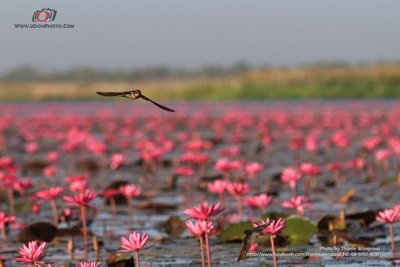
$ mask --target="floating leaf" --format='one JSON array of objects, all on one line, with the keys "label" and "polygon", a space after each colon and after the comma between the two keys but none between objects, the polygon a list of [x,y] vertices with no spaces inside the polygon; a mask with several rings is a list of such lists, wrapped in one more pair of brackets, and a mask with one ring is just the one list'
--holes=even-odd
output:
[{"label": "floating leaf", "polygon": [[239,241],[243,240],[244,236],[244,231],[247,230],[252,229],[252,224],[249,222],[241,222],[243,223],[232,224],[228,225],[226,229],[221,233],[219,237],[221,241],[227,242],[232,241]]},{"label": "floating leaf", "polygon": [[284,235],[288,236],[290,245],[303,245],[307,244],[310,239],[313,235],[317,233],[317,227],[314,222],[312,222],[309,218],[305,217],[297,216],[291,216],[285,219],[285,224],[286,226],[283,232]]},{"label": "floating leaf", "polygon": [[393,177],[388,177],[384,179],[380,182],[380,186],[382,186],[391,185],[397,181],[397,177],[391,176]]},{"label": "floating leaf", "polygon": [[28,201],[24,201],[26,202],[20,202],[15,204],[15,210],[18,212],[30,212],[31,210],[31,203]]}]

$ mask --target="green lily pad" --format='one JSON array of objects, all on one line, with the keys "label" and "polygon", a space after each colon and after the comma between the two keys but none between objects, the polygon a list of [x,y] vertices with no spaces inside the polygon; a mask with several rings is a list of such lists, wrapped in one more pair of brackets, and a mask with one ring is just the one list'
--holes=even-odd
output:
[{"label": "green lily pad", "polygon": [[15,210],[18,212],[30,212],[31,210],[31,203],[28,201],[24,201],[26,202],[19,202],[15,204]]},{"label": "green lily pad", "polygon": [[244,237],[244,231],[247,230],[252,229],[252,224],[249,222],[240,222],[242,223],[232,224],[228,225],[226,229],[219,235],[219,239],[224,242],[235,241],[242,241]]},{"label": "green lily pad", "polygon": [[317,228],[316,224],[306,217],[296,216],[290,216],[285,219],[285,228],[283,231],[284,235],[288,236],[290,246],[291,245],[306,245],[313,235],[317,233]]},{"label": "green lily pad", "polygon": [[384,179],[383,179],[380,184],[380,186],[383,186],[390,185],[396,182],[397,181],[397,177],[388,177]]}]

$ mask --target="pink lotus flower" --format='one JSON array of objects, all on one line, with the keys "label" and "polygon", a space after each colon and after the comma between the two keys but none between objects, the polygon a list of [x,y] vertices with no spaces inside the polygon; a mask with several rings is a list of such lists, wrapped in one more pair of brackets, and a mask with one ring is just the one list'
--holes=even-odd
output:
[{"label": "pink lotus flower", "polygon": [[190,141],[185,145],[185,149],[189,151],[198,151],[204,149],[209,149],[212,147],[212,143],[210,141],[198,140],[194,140]]},{"label": "pink lotus flower", "polygon": [[35,142],[30,142],[25,145],[25,151],[30,154],[32,154],[36,153],[39,149],[39,145]]},{"label": "pink lotus flower", "polygon": [[328,170],[333,171],[340,171],[343,167],[341,162],[331,162],[333,163],[329,163],[327,166]]},{"label": "pink lotus flower", "polygon": [[336,147],[343,148],[350,146],[351,142],[351,141],[349,137],[345,131],[339,131],[332,135],[331,140],[331,141]]},{"label": "pink lotus flower", "polygon": [[289,146],[292,150],[300,150],[304,145],[304,140],[302,136],[297,136],[293,137],[290,141]]},{"label": "pink lotus flower", "polygon": [[371,136],[373,137],[364,138],[362,141],[362,146],[366,149],[370,151],[375,149],[378,145],[379,146],[382,141],[382,138],[379,136]]},{"label": "pink lotus flower", "polygon": [[81,181],[74,181],[70,183],[69,190],[74,193],[82,192],[88,189],[88,182],[87,180],[83,180]]},{"label": "pink lotus flower", "polygon": [[131,199],[136,197],[140,195],[142,191],[141,188],[133,184],[126,184],[128,185],[124,185],[119,188],[120,192],[128,199]]},{"label": "pink lotus flower", "polygon": [[387,209],[383,211],[378,212],[378,214],[376,220],[383,223],[393,224],[394,223],[400,221],[400,209],[396,208],[392,208],[394,209]]},{"label": "pink lotus flower", "polygon": [[83,206],[87,207],[90,202],[98,196],[99,195],[95,192],[90,190],[91,189],[86,189],[86,190],[77,194],[73,196],[64,196],[64,200],[69,204],[75,206]]},{"label": "pink lotus flower", "polygon": [[129,235],[128,239],[124,237],[121,237],[121,244],[122,250],[118,250],[118,252],[135,252],[136,256],[136,262],[135,266],[140,267],[139,250],[143,248],[146,243],[148,239],[148,236],[145,232],[142,236],[140,233],[134,232]]},{"label": "pink lotus flower", "polygon": [[[213,204],[209,206],[207,202],[205,201],[197,207],[185,209],[184,212],[186,214],[192,218],[196,219],[203,220],[208,223],[209,218],[223,211],[221,207],[221,203],[219,201],[217,204]],[[207,256],[208,266],[211,266],[211,253],[209,241],[209,235],[208,231],[204,231],[204,236],[206,247],[206,252]],[[202,265],[204,266],[203,250],[202,253]],[[202,239],[203,238],[200,238],[200,245],[202,249]]]},{"label": "pink lotus flower", "polygon": [[24,178],[19,180],[14,183],[14,189],[20,193],[22,194],[26,194],[26,193],[29,189],[33,188],[34,184],[29,178]]},{"label": "pink lotus flower", "polygon": [[5,228],[5,226],[7,223],[14,222],[16,218],[15,216],[8,216],[2,211],[0,211],[0,228]]},{"label": "pink lotus flower", "polygon": [[228,183],[227,187],[227,191],[234,196],[241,196],[245,195],[250,192],[250,186],[246,183]]},{"label": "pink lotus flower", "polygon": [[301,177],[301,174],[297,169],[289,167],[290,168],[287,168],[283,169],[281,176],[281,181],[285,183],[288,183],[291,190],[295,191],[296,185],[296,184]]},{"label": "pink lotus flower", "polygon": [[214,224],[211,220],[207,221],[203,220],[198,220],[194,223],[191,221],[187,221],[186,224],[188,230],[193,236],[198,237],[202,237],[203,234],[207,232],[209,234],[214,228]]},{"label": "pink lotus flower", "polygon": [[180,156],[179,160],[181,163],[185,163],[192,164],[202,165],[206,164],[209,160],[209,155],[205,153],[198,153],[188,152]]},{"label": "pink lotus flower", "polygon": [[4,156],[0,157],[0,168],[3,169],[7,168],[13,165],[14,163],[14,161],[12,157],[8,156]]},{"label": "pink lotus flower", "polygon": [[318,147],[318,138],[315,136],[309,136],[305,138],[305,147],[307,151],[313,152],[317,151]]},{"label": "pink lotus flower", "polygon": [[193,176],[194,172],[195,171],[191,168],[184,168],[180,167],[182,168],[176,168],[174,172],[176,175],[187,176]]},{"label": "pink lotus flower", "polygon": [[311,175],[313,176],[319,174],[321,171],[319,167],[310,162],[306,162],[308,163],[302,163],[300,166],[300,170],[303,174],[307,175]]},{"label": "pink lotus flower", "polygon": [[51,151],[53,152],[49,152],[46,157],[46,158],[49,162],[54,163],[58,161],[59,157],[59,153],[55,151]]},{"label": "pink lotus flower", "polygon": [[392,152],[390,150],[386,149],[380,149],[382,150],[378,150],[375,154],[375,160],[379,162],[380,161],[388,160],[392,155]]},{"label": "pink lotus flower", "polygon": [[210,256],[210,254],[208,254],[209,248],[208,235],[210,234],[214,227],[214,225],[212,221],[201,220],[197,220],[194,224],[192,221],[187,221],[186,224],[188,230],[191,234],[199,239],[200,243],[200,247],[202,266],[205,266],[204,249],[204,239],[206,239],[206,241],[207,255]]},{"label": "pink lotus flower", "polygon": [[129,235],[128,239],[124,237],[120,238],[122,250],[118,250],[118,252],[134,252],[139,250],[142,249],[148,240],[148,235],[145,233],[141,234],[137,232],[134,232]]},{"label": "pink lotus flower", "polygon": [[233,156],[237,156],[238,155],[240,151],[238,147],[239,146],[229,146],[231,147],[224,148],[218,151],[218,154],[223,157]]},{"label": "pink lotus flower", "polygon": [[254,229],[256,227],[266,226],[266,228],[262,230],[263,235],[264,234],[275,235],[281,233],[285,226],[285,220],[282,218],[277,219],[279,220],[274,220],[268,219],[257,224],[255,224],[253,225]]},{"label": "pink lotus flower", "polygon": [[396,222],[400,221],[400,210],[399,205],[396,205],[395,207],[391,209],[387,209],[379,212],[376,218],[377,221],[389,224],[390,235],[391,239],[391,248],[393,256],[395,255],[395,250],[394,233],[393,224]]},{"label": "pink lotus flower", "polygon": [[275,253],[275,249],[274,240],[275,235],[280,234],[283,229],[284,229],[285,225],[285,219],[281,218],[277,220],[272,220],[268,219],[265,221],[261,221],[261,223],[257,224],[255,224],[255,227],[264,226],[266,227],[261,231],[262,234],[266,234],[270,235],[271,248],[273,257],[273,263],[274,267],[277,267],[277,261]]},{"label": "pink lotus flower", "polygon": [[0,181],[1,181],[3,187],[7,189],[13,189],[14,186],[17,181],[17,176],[15,174],[11,173],[5,173],[7,174],[1,173],[0,177]]},{"label": "pink lotus flower", "polygon": [[2,211],[0,211],[0,226],[1,236],[3,240],[5,240],[7,239],[6,232],[6,228],[5,230],[6,224],[7,224],[15,221],[16,217],[14,216],[8,216]]},{"label": "pink lotus flower", "polygon": [[253,163],[250,163],[245,166],[245,170],[246,174],[250,177],[253,177],[260,173],[263,169],[263,167],[260,163],[256,162],[251,162]]},{"label": "pink lotus flower", "polygon": [[237,171],[243,168],[244,166],[244,162],[240,160],[232,160],[230,163],[231,172],[232,171]]},{"label": "pink lotus flower", "polygon": [[272,144],[273,139],[272,136],[271,136],[267,134],[268,135],[266,135],[261,138],[261,142],[264,146],[268,146]]},{"label": "pink lotus flower", "polygon": [[209,206],[207,202],[205,201],[197,207],[185,209],[184,212],[187,215],[192,218],[202,220],[208,220],[210,217],[218,214],[224,210],[225,209],[221,208],[221,203],[213,204]]},{"label": "pink lotus flower", "polygon": [[88,138],[88,140],[86,142],[86,146],[87,150],[91,152],[96,155],[102,155],[107,151],[107,147],[104,143],[97,140],[93,138]]},{"label": "pink lotus flower", "polygon": [[60,187],[53,187],[49,189],[41,191],[36,193],[36,197],[41,198],[47,200],[49,200],[51,204],[53,216],[53,222],[56,226],[58,223],[58,212],[56,203],[55,199],[63,192],[64,192],[64,188]]},{"label": "pink lotus flower", "polygon": [[310,205],[310,203],[307,197],[303,196],[294,196],[288,201],[284,201],[282,204],[283,207],[291,209],[296,209],[299,214],[303,216],[304,214],[304,208],[309,207]]},{"label": "pink lotus flower", "polygon": [[360,158],[355,158],[357,159],[354,159],[350,161],[349,160],[348,166],[351,168],[360,170],[365,168],[367,164],[367,163],[364,159]]},{"label": "pink lotus flower", "polygon": [[269,206],[272,200],[272,197],[265,193],[254,196],[252,196],[245,198],[244,203],[251,208],[255,209],[260,208],[265,208]]},{"label": "pink lotus flower", "polygon": [[107,199],[113,197],[114,197],[122,192],[118,189],[116,189],[108,188],[103,191],[102,196]]},{"label": "pink lotus flower", "polygon": [[37,201],[33,203],[32,203],[31,207],[31,211],[35,214],[38,215],[40,211],[40,206],[42,202],[41,201]]},{"label": "pink lotus flower", "polygon": [[33,263],[34,267],[37,264],[43,264],[42,260],[45,254],[46,250],[46,242],[32,241],[28,243],[28,245],[23,244],[19,249],[18,252],[19,256],[20,257],[16,258],[17,262],[24,263]]},{"label": "pink lotus flower", "polygon": [[214,166],[215,169],[221,172],[228,172],[232,170],[232,166],[229,160],[225,158],[224,158],[217,160],[217,161]]},{"label": "pink lotus flower", "polygon": [[224,193],[227,187],[228,183],[226,180],[216,180],[212,182],[209,182],[207,185],[208,190],[213,193],[215,193],[221,195]]},{"label": "pink lotus flower", "polygon": [[45,176],[51,178],[49,177],[54,177],[57,173],[57,168],[55,166],[51,165],[52,166],[49,166],[43,169],[43,173]]},{"label": "pink lotus flower", "polygon": [[65,180],[66,182],[71,184],[72,183],[78,181],[87,181],[88,177],[88,175],[86,174],[83,174],[79,175],[74,175],[66,177]]},{"label": "pink lotus flower", "polygon": [[47,200],[52,200],[56,198],[61,195],[64,191],[64,188],[62,187],[52,187],[50,188],[36,193],[36,195],[39,199],[40,198]]},{"label": "pink lotus flower", "polygon": [[69,204],[75,206],[80,206],[81,213],[82,227],[82,232],[84,241],[85,251],[88,252],[88,235],[86,219],[86,207],[88,207],[90,202],[98,196],[99,195],[95,192],[88,189],[79,193],[73,196],[64,196],[64,200]]},{"label": "pink lotus flower", "polygon": [[128,212],[129,226],[132,227],[133,219],[132,220],[133,214],[133,207],[131,203],[131,200],[136,197],[140,195],[142,191],[141,188],[133,184],[128,184],[120,186],[119,190],[125,197],[127,201],[128,205]]},{"label": "pink lotus flower", "polygon": [[112,155],[110,162],[110,166],[112,170],[116,170],[117,169],[121,166],[126,162],[126,156],[124,154],[120,153],[116,153]]},{"label": "pink lotus flower", "polygon": [[94,262],[83,262],[76,264],[76,266],[74,267],[100,267],[100,262],[96,262],[92,261]]}]

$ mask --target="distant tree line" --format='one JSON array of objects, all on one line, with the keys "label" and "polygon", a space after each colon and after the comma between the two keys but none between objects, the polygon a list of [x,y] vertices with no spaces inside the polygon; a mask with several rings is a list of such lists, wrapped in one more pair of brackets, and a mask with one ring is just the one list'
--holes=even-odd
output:
[{"label": "distant tree line", "polygon": [[114,70],[89,67],[76,67],[61,71],[43,71],[36,67],[32,66],[24,66],[11,70],[0,77],[0,81],[25,81],[29,82],[36,81],[75,81],[82,82],[105,81],[127,81],[129,82],[134,81],[183,79],[199,77],[208,77],[206,78],[218,77],[237,74],[249,70],[250,68],[248,64],[244,62],[239,62],[235,64],[227,67],[214,65],[215,66],[206,66],[194,69],[188,69],[174,68],[163,66],[129,69],[112,69]]}]

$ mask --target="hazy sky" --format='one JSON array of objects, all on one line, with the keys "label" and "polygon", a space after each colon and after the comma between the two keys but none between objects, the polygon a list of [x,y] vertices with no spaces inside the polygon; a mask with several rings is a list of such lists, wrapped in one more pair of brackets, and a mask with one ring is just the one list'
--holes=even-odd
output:
[{"label": "hazy sky", "polygon": [[[389,60],[400,60],[400,1],[370,0],[336,0],[332,1],[312,0],[275,1],[257,0],[211,0],[194,1],[184,0],[143,1],[123,0],[118,1],[102,0],[91,1],[73,0],[44,1],[40,0],[2,0],[0,4],[0,74],[23,64],[37,65],[46,70],[64,68],[83,65],[114,68],[146,67],[160,64],[175,67],[195,67],[207,64],[228,65],[241,60],[254,64],[283,65],[291,65],[326,60],[337,60],[349,62],[374,62],[382,59]],[[34,11],[46,7],[58,10],[55,23],[66,23],[75,24],[75,29],[14,29],[14,23],[30,23]]]}]

